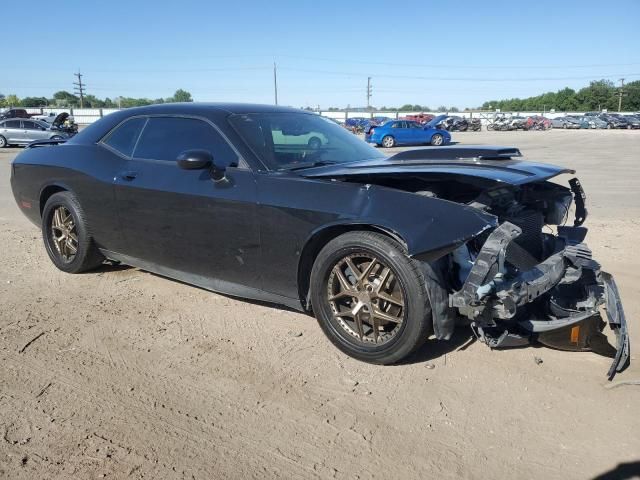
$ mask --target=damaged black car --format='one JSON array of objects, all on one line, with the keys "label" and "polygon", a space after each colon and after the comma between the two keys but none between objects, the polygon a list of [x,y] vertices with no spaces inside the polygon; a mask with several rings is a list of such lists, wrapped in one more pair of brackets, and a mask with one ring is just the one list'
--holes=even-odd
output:
[{"label": "damaged black car", "polygon": [[[602,270],[585,243],[586,195],[570,169],[522,160],[517,148],[472,146],[411,150],[388,157],[317,114],[288,108],[239,104],[167,104],[125,110],[105,117],[67,141],[36,141],[13,161],[11,182],[16,202],[25,215],[41,228],[46,250],[56,267],[71,274],[97,268],[105,261],[122,263],[224,294],[270,302],[313,313],[329,339],[344,352],[363,361],[382,364],[398,363],[422,346],[431,335],[446,341],[458,324],[465,324],[491,349],[521,346],[536,342],[563,350],[592,351],[613,357],[609,379],[630,363],[628,328],[614,278]],[[612,346],[603,331],[607,324],[616,336]]]}]

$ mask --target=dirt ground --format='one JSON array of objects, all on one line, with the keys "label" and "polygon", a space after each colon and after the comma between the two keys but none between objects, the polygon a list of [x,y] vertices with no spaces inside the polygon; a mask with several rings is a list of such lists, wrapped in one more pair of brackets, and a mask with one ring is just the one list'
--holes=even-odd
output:
[{"label": "dirt ground", "polygon": [[[130,268],[107,267],[84,275],[67,275],[55,269],[45,253],[39,231],[20,215],[9,188],[10,163],[20,149],[3,149],[0,160],[0,479],[98,478],[199,479],[225,478],[450,479],[512,478],[587,479],[612,471],[615,479],[640,475],[640,385],[610,387],[605,376],[610,360],[587,353],[567,353],[540,347],[495,352],[471,340],[469,331],[461,329],[450,343],[430,341],[409,363],[390,367],[371,366],[344,356],[325,339],[313,317],[219,295]],[[640,255],[636,257],[640,227],[640,131],[555,131],[547,132],[491,132],[452,134],[458,142],[519,145],[528,158],[576,167],[588,195],[590,244],[598,260],[617,277],[630,323],[632,342],[640,328]],[[640,362],[636,362],[615,381],[640,380]]]}]

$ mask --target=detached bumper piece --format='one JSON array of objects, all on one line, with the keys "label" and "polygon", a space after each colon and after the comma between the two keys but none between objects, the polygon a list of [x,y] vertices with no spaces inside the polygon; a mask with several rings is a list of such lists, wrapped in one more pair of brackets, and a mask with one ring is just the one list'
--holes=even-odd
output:
[{"label": "detached bumper piece", "polygon": [[[600,265],[592,259],[591,250],[583,243],[587,230],[582,227],[559,227],[553,254],[540,263],[514,241],[521,233],[521,228],[505,221],[490,234],[481,249],[462,288],[449,296],[449,305],[471,320],[471,325],[478,338],[492,348],[502,348],[522,346],[536,341],[553,348],[572,351],[591,351],[614,358],[608,374],[609,380],[628,366],[630,361],[630,347],[626,319],[617,287],[611,275],[600,270]],[[610,344],[603,332],[607,322],[617,339],[615,347]],[[606,323],[600,314],[601,306],[606,310]]]}]

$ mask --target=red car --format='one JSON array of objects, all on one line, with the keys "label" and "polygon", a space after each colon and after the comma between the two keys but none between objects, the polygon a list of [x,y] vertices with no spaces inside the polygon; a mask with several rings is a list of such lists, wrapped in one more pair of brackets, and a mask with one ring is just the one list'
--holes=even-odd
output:
[{"label": "red car", "polygon": [[398,119],[400,120],[404,120],[413,121],[417,122],[421,124],[425,124],[432,120],[434,117],[434,115],[423,113],[418,113],[420,114],[415,114],[407,115],[404,117]]},{"label": "red car", "polygon": [[524,127],[525,130],[547,130],[551,128],[551,120],[545,117],[541,116],[530,116],[526,121]]}]

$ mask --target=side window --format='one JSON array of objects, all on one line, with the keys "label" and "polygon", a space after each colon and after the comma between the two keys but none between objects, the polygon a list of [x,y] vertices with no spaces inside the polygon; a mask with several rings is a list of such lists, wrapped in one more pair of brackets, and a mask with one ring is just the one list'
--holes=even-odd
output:
[{"label": "side window", "polygon": [[395,122],[392,126],[392,128],[402,128],[402,122]]},{"label": "side window", "polygon": [[140,117],[127,120],[110,133],[102,142],[120,153],[128,157],[132,155],[134,149],[139,136],[147,120],[148,119]]},{"label": "side window", "polygon": [[238,157],[229,145],[211,125],[202,120],[189,118],[169,117],[151,117],[146,125],[138,142],[134,156],[138,158],[169,161],[174,162],[179,154],[186,150],[195,149],[201,149],[209,151],[217,162],[228,165],[237,165]]},{"label": "side window", "polygon": [[18,120],[10,120],[5,122],[5,128],[9,128],[20,129],[20,121]]}]

